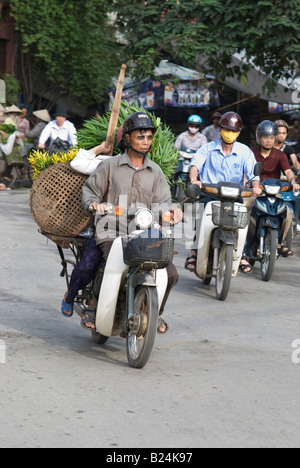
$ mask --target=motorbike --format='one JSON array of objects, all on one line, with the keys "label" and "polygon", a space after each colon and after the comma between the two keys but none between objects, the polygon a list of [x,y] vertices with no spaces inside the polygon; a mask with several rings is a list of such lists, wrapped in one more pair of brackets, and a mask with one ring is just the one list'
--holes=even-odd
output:
[{"label": "motorbike", "polygon": [[[99,268],[95,281],[79,294],[75,301],[74,308],[75,312],[82,318],[93,296],[98,294],[98,301],[96,315],[96,329],[91,331],[94,342],[104,344],[110,337],[119,335],[126,340],[127,357],[129,365],[134,368],[142,368],[147,364],[152,352],[157,332],[159,313],[166,291],[168,282],[168,276],[166,268],[173,260],[174,252],[174,239],[170,230],[163,236],[160,227],[155,221],[154,213],[150,209],[142,208],[133,213],[111,207],[104,215],[113,214],[118,217],[126,216],[134,222],[136,227],[131,234],[117,237],[114,241],[104,269],[104,264]],[[63,270],[61,275],[66,277],[68,287],[70,275],[67,270],[67,264],[71,262],[65,259],[63,248],[70,248],[75,256],[75,263],[79,262],[83,254],[85,242],[84,235],[69,239],[58,238],[45,234],[58,245],[58,249],[62,260]]]},{"label": "motorbike", "polygon": [[257,260],[261,263],[261,272],[262,280],[266,282],[270,281],[274,272],[276,261],[280,256],[280,247],[283,241],[285,229],[285,225],[287,213],[287,206],[284,200],[279,197],[280,193],[286,190],[280,180],[266,179],[262,183],[263,195],[257,198],[253,210],[252,210],[246,245],[246,254],[251,265],[254,265]]},{"label": "motorbike", "polygon": [[[293,192],[291,184],[286,183],[286,191],[281,191],[281,197],[285,202],[290,209],[293,215],[293,222],[287,235],[286,240],[286,244],[289,249],[292,249],[292,244],[295,239],[297,235],[297,230],[300,222],[299,218],[299,214],[297,206],[300,202],[300,192]],[[300,171],[298,171],[296,181],[299,185],[300,181]]]},{"label": "motorbike", "polygon": [[193,150],[188,149],[180,151],[179,152],[178,165],[176,171],[174,175],[174,184],[172,190],[172,198],[180,203],[185,199],[184,192],[189,180],[189,169],[191,161],[194,156],[196,152]]},{"label": "motorbike", "polygon": [[187,190],[186,195],[195,199],[200,196],[201,193],[215,199],[207,203],[201,218],[201,222],[197,221],[196,247],[198,251],[196,268],[195,273],[198,278],[202,279],[205,285],[210,285],[212,278],[215,278],[216,298],[221,301],[225,301],[229,292],[232,278],[238,274],[240,264],[246,239],[250,215],[246,206],[239,202],[240,197],[250,197],[254,194],[252,189],[243,187],[235,183],[221,182],[215,185],[205,184],[201,188],[197,185],[190,185]]},{"label": "motorbike", "polygon": [[295,240],[295,239],[297,235],[297,226],[299,223],[299,219],[296,219],[296,204],[300,199],[300,192],[286,191],[281,194],[282,199],[283,199],[292,212],[293,216],[293,222],[288,233],[286,240],[286,244],[289,249],[291,249],[293,240]]}]

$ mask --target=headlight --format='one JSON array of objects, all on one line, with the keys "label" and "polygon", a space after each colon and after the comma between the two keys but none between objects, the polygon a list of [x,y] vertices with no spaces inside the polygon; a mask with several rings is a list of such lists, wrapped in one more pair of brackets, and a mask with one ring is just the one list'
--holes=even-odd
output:
[{"label": "headlight", "polygon": [[222,196],[225,197],[234,198],[238,198],[240,194],[240,190],[237,188],[228,187],[222,186],[220,190]]},{"label": "headlight", "polygon": [[280,186],[274,186],[266,185],[265,187],[265,191],[267,194],[268,195],[273,195],[273,196],[279,193],[281,189]]},{"label": "headlight", "polygon": [[154,220],[154,215],[152,211],[148,209],[140,209],[136,214],[135,218],[136,224],[140,229],[147,229],[151,227],[154,223],[155,219]]}]

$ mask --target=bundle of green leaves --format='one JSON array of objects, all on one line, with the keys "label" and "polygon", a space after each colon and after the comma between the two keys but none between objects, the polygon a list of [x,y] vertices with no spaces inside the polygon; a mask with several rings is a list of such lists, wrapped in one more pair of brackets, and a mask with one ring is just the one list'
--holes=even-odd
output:
[{"label": "bundle of green leaves", "polygon": [[[8,136],[15,132],[16,131],[16,127],[13,125],[9,125],[3,124],[1,125],[0,126],[0,131],[1,131],[5,132]],[[4,143],[6,142],[7,138],[0,134],[0,137]]]},{"label": "bundle of green leaves", "polygon": [[[168,182],[171,183],[171,179],[178,161],[178,151],[174,145],[175,140],[175,136],[170,129],[162,124],[161,119],[141,108],[123,101],[121,105],[117,128],[119,129],[129,115],[136,112],[146,112],[152,119],[154,124],[157,129],[152,146],[152,150],[148,155],[151,160],[160,166]],[[111,113],[110,111],[106,115],[91,119],[85,122],[82,129],[78,131],[77,135],[78,139],[78,147],[85,149],[91,149],[106,140]],[[115,141],[114,152],[115,155],[120,152],[117,141]]]},{"label": "bundle of green leaves", "polygon": [[0,130],[3,131],[9,135],[15,132],[16,131],[16,127],[13,125],[9,125],[4,124],[0,125]]}]

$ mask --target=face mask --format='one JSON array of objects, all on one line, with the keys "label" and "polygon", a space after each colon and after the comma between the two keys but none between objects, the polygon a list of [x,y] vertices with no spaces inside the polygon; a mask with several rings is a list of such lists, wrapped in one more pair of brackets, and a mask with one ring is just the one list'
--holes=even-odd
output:
[{"label": "face mask", "polygon": [[199,130],[198,128],[190,127],[189,128],[189,132],[193,134],[195,134],[200,131]]},{"label": "face mask", "polygon": [[241,132],[235,132],[227,130],[222,129],[221,131],[221,135],[224,142],[228,144],[233,144],[237,139],[240,133]]}]

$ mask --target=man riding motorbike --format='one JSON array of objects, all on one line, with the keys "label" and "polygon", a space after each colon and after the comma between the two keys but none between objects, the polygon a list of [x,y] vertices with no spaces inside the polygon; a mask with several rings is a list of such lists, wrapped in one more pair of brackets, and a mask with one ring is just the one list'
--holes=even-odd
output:
[{"label": "man riding motorbike", "polygon": [[197,115],[193,115],[188,118],[188,130],[180,134],[176,140],[175,145],[178,150],[187,150],[187,149],[191,150],[196,151],[202,146],[207,143],[207,138],[200,131],[200,127],[203,122],[202,118]]},{"label": "man riding motorbike", "polygon": [[285,140],[287,139],[289,128],[288,123],[283,120],[274,121],[278,128],[278,133],[274,147],[279,150],[285,153],[288,158],[289,164],[294,167],[295,171],[300,171],[300,163],[297,157],[295,148],[287,144]]},{"label": "man riding motorbike", "polygon": [[213,124],[205,128],[202,132],[202,134],[206,136],[208,142],[220,140],[220,130],[219,123],[222,116],[219,112],[215,112],[212,116],[212,118]]},{"label": "man riding motorbike", "polygon": [[[296,182],[294,174],[290,167],[286,154],[274,147],[278,133],[278,128],[275,122],[267,120],[260,123],[257,128],[256,135],[258,145],[252,148],[257,162],[262,162],[264,167],[260,177],[262,182],[265,179],[273,179],[280,180],[281,175],[281,171],[285,174],[287,180],[292,186],[293,191],[296,192],[300,190],[300,186]],[[281,254],[284,256],[289,256],[293,255],[293,252],[283,245],[281,249]],[[292,213],[288,209],[288,218],[286,224],[286,235],[292,220]]]},{"label": "man riding motorbike", "polygon": [[[89,178],[83,188],[83,205],[86,210],[104,214],[110,205],[116,206],[120,204],[120,197],[128,206],[122,206],[125,210],[142,204],[150,209],[152,203],[156,203],[166,210],[170,210],[171,200],[170,190],[164,175],[159,167],[148,159],[147,155],[150,150],[156,129],[150,117],[146,114],[138,112],[128,116],[123,125],[122,139],[120,145],[122,151],[120,155],[103,162],[99,167]],[[94,255],[90,253],[89,269],[96,274],[97,268],[101,262],[102,258],[107,259],[114,240],[120,234],[116,223],[116,229],[111,229],[109,223],[104,228],[102,220],[97,223],[94,241],[92,248]],[[175,265],[171,264],[167,267],[168,277],[168,286],[160,312],[161,316],[171,290],[179,280]],[[95,329],[95,312],[89,309],[82,321],[82,325],[88,329]],[[158,332],[163,334],[168,331],[168,325],[160,318]],[[174,208],[174,221],[179,222],[183,216],[181,210]],[[71,316],[72,312],[67,312],[67,316]],[[65,302],[69,299],[66,295]]]},{"label": "man riding motorbike", "polygon": [[[198,184],[201,188],[203,184],[216,184],[220,182],[234,182],[244,186],[244,177],[252,181],[254,195],[260,195],[259,180],[254,174],[255,158],[252,152],[247,146],[236,141],[242,131],[243,125],[241,117],[234,112],[228,112],[222,116],[220,122],[221,140],[215,141],[203,146],[196,154],[191,163],[190,170],[190,180],[192,184]],[[192,254],[187,260],[185,266],[187,270],[194,272],[196,268],[197,256],[196,250],[192,250]],[[242,271],[250,267],[244,258],[241,265]],[[202,197],[200,203],[206,204],[212,199],[208,197]]]}]

